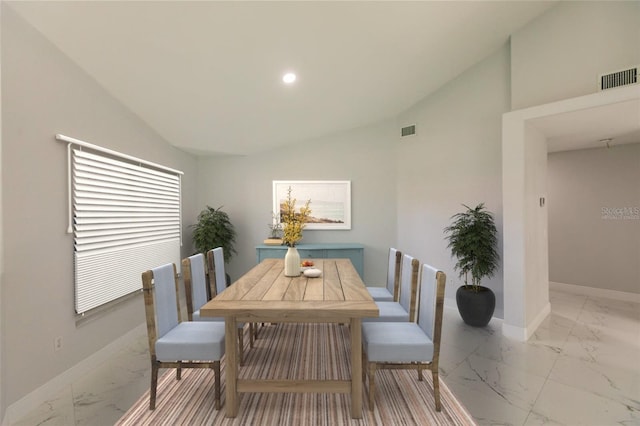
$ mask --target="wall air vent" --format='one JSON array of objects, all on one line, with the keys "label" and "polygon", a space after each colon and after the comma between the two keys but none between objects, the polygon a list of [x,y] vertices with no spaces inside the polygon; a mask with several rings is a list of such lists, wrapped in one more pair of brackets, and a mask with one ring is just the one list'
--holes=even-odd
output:
[{"label": "wall air vent", "polygon": [[416,133],[416,126],[414,125],[410,125],[412,126],[403,127],[401,130],[401,136],[403,137],[413,135]]},{"label": "wall air vent", "polygon": [[636,66],[631,68],[619,71],[601,75],[599,77],[599,82],[600,90],[604,90],[617,87],[638,83],[638,70],[640,66]]}]

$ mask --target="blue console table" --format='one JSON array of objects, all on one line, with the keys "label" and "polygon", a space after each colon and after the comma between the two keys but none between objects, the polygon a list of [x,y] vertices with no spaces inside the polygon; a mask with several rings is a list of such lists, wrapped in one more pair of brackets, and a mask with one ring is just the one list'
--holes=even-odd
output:
[{"label": "blue console table", "polygon": [[[296,247],[300,255],[301,259],[312,258],[322,259],[323,258],[349,258],[360,276],[363,277],[364,265],[364,245],[355,243],[323,243],[319,244],[298,244]],[[256,246],[257,262],[258,263],[267,258],[284,258],[287,250],[287,246],[261,245]]]}]

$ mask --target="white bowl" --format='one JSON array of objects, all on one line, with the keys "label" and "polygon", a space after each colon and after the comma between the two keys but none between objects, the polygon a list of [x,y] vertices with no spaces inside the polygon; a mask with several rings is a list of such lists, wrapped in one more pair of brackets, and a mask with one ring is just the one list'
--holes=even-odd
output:
[{"label": "white bowl", "polygon": [[313,278],[321,276],[322,272],[320,269],[315,268],[312,268],[304,270],[303,274],[307,277]]}]

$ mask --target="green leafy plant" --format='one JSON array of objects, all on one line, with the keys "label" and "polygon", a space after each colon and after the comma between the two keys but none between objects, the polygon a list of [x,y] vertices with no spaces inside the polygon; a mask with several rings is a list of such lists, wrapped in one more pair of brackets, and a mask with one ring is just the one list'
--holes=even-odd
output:
[{"label": "green leafy plant", "polygon": [[207,206],[206,209],[202,210],[198,216],[198,222],[191,226],[193,229],[193,241],[198,252],[205,254],[212,248],[223,247],[225,262],[228,263],[232,256],[237,253],[234,247],[236,239],[236,231],[226,212],[222,211],[222,206],[217,209]]},{"label": "green leafy plant", "polygon": [[[497,251],[497,232],[493,216],[484,208],[484,203],[480,203],[474,208],[463,205],[467,210],[456,214],[451,217],[453,223],[444,229],[448,243],[448,247],[451,251],[452,256],[456,258],[457,262],[454,268],[459,272],[459,277],[463,279],[466,287],[470,287],[478,293],[481,279],[493,276],[499,264],[499,255]],[[467,281],[470,274],[471,284]]]}]

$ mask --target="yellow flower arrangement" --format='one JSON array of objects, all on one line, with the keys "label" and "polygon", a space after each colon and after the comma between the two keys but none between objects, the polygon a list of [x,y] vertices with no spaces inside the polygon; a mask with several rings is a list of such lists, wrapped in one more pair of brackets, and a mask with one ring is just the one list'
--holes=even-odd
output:
[{"label": "yellow flower arrangement", "polygon": [[304,206],[300,208],[298,213],[295,209],[296,199],[291,196],[292,189],[289,187],[286,201],[282,203],[280,216],[283,223],[283,243],[290,247],[294,247],[298,241],[302,239],[302,231],[306,225],[306,221],[312,211],[309,206],[311,200],[307,200]]}]

